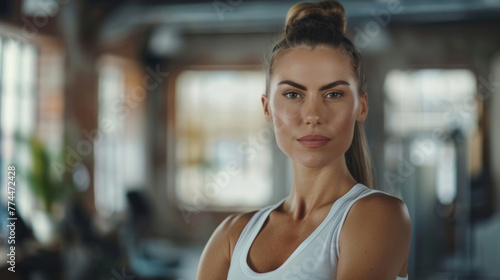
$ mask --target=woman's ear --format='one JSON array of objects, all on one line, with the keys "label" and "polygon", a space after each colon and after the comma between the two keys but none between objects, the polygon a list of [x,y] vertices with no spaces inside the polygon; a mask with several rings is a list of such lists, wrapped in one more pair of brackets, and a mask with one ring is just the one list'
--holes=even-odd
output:
[{"label": "woman's ear", "polygon": [[272,115],[270,111],[269,104],[269,100],[267,95],[263,94],[262,93],[261,100],[263,107],[264,111],[265,119],[267,122],[272,122]]},{"label": "woman's ear", "polygon": [[356,119],[356,121],[361,122],[363,122],[367,116],[368,110],[368,104],[367,93],[364,93],[363,96],[360,97],[360,106]]}]

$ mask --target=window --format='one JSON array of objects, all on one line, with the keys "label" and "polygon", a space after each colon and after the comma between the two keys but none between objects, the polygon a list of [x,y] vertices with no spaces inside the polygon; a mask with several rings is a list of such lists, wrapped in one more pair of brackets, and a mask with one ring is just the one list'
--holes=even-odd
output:
[{"label": "window", "polygon": [[258,207],[270,202],[272,198],[272,144],[274,140],[274,133],[264,118],[260,97],[265,90],[265,74],[261,71],[242,70],[226,71],[189,70],[181,73],[176,82],[175,126],[176,168],[176,197],[185,207],[195,207],[199,210],[215,210],[230,207]]},{"label": "window", "polygon": [[12,156],[15,135],[18,134],[22,137],[27,137],[34,132],[36,118],[35,117],[36,111],[35,104],[36,94],[35,96],[36,60],[37,56],[35,48],[30,45],[21,43],[15,40],[10,39],[4,40],[1,48],[2,52],[1,64],[2,62],[1,113],[2,111],[1,120],[2,134],[5,138],[5,155],[12,160]]},{"label": "window", "polygon": [[[1,158],[2,170],[7,170],[7,166],[11,164],[17,164],[16,171],[27,170],[31,163],[31,156],[28,141],[35,131],[37,110],[36,105],[36,71],[37,67],[38,51],[33,45],[24,43],[11,39],[4,39],[0,38],[0,67],[1,71],[0,80],[1,84],[0,89],[0,118]],[[2,201],[6,203],[7,185],[2,173],[1,177]],[[27,177],[18,175],[16,179],[20,185],[26,185],[26,182],[21,182]],[[20,207],[19,211],[22,213],[24,209]]]},{"label": "window", "polygon": [[98,130],[87,133],[93,137],[94,143],[95,174],[94,181],[95,206],[102,218],[121,218],[126,206],[126,195],[127,191],[144,187],[146,178],[146,158],[144,134],[146,89],[143,85],[143,69],[133,61],[111,54],[106,54],[100,58],[99,64],[98,111]]},{"label": "window", "polygon": [[[394,70],[388,73],[384,85],[386,93],[385,120],[386,130],[390,137],[386,145],[386,161],[390,170],[401,170],[402,161],[401,154],[408,154],[407,170],[414,170],[415,166],[427,166],[435,169],[435,174],[430,176],[435,177],[434,181],[436,197],[440,203],[447,205],[455,201],[457,184],[456,180],[457,172],[455,148],[450,138],[453,130],[460,131],[466,139],[475,139],[474,143],[479,139],[473,136],[480,135],[480,127],[478,127],[478,104],[475,98],[476,92],[476,77],[472,71],[464,69],[421,69],[423,70],[408,71]],[[387,180],[389,182],[404,181],[400,175]],[[394,139],[406,139],[401,141],[406,143],[407,151],[403,153],[400,141]],[[470,153],[481,154],[480,150],[475,149]],[[435,137],[442,134],[447,137]],[[473,168],[472,164],[468,167]]]},{"label": "window", "polygon": [[98,100],[99,107],[98,114],[98,133],[96,133],[94,141],[95,169],[95,205],[99,213],[108,216],[124,210],[125,206],[125,200],[123,176],[123,155],[124,117],[123,112],[120,108],[121,103],[125,95],[124,88],[124,75],[122,70],[115,64],[105,60],[102,65],[99,71],[99,77]]},{"label": "window", "polygon": [[[34,183],[29,179],[33,169],[34,156],[31,151],[32,147],[30,141],[35,138],[38,121],[37,95],[39,51],[38,46],[29,43],[25,43],[12,39],[0,37],[0,166],[1,170],[7,170],[7,166],[14,165],[16,174],[15,180],[16,184],[16,189],[14,198],[16,214],[22,216],[25,223],[29,226],[35,227],[35,223],[40,224],[40,220],[33,218],[36,208],[39,203],[35,198],[34,192],[32,191]],[[0,207],[1,205],[0,216],[6,222],[8,197],[7,172],[1,172],[0,177]],[[0,230],[0,236],[7,233],[3,226]],[[35,237],[39,238],[38,232],[34,230]]]},{"label": "window", "polygon": [[435,128],[450,127],[459,127],[468,131],[476,127],[477,117],[474,98],[476,91],[476,79],[474,73],[469,70],[461,69],[452,70],[436,69],[424,69],[422,70],[408,71],[394,70],[388,73],[384,86],[386,94],[386,129],[392,134],[405,134],[416,131],[428,131]]}]

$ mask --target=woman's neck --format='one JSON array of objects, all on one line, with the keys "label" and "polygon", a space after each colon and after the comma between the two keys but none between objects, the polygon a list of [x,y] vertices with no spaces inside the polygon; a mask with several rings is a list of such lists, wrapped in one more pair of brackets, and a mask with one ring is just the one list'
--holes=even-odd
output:
[{"label": "woman's neck", "polygon": [[349,172],[344,159],[325,167],[316,169],[308,168],[292,163],[293,173],[293,183],[291,191],[283,206],[283,211],[292,215],[293,219],[298,221],[302,220],[320,208],[326,205],[332,206],[331,204],[350,190],[357,182]]}]

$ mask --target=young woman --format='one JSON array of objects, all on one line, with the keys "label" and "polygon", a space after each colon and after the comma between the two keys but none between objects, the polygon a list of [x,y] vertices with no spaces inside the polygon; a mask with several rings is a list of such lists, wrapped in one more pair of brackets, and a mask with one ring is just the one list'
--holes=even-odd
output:
[{"label": "young woman", "polygon": [[407,279],[407,266],[410,243],[411,224],[406,206],[400,199],[371,188],[371,173],[370,160],[362,125],[367,115],[368,105],[365,81],[359,54],[350,40],[345,37],[345,15],[343,7],[336,1],[325,1],[314,3],[303,2],[295,5],[289,10],[284,31],[266,62],[267,70],[266,93],[261,96],[266,121],[273,123],[278,146],[290,158],[293,169],[293,186],[290,194],[278,203],[253,212],[230,216],[221,223],[206,245],[199,266],[197,280],[289,279],[329,279],[346,280],[357,279],[384,280]]}]

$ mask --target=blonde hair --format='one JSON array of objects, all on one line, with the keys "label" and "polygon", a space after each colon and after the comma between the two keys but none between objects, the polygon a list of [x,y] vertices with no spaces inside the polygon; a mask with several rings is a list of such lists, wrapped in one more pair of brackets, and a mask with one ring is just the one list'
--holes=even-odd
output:
[{"label": "blonde hair", "polygon": [[[317,46],[321,45],[325,45],[335,49],[340,49],[350,58],[352,67],[358,83],[358,93],[362,96],[366,94],[366,80],[361,61],[361,55],[350,40],[345,36],[346,24],[345,15],[345,11],[342,5],[336,1],[322,1],[320,2],[303,2],[293,5],[289,10],[286,17],[286,24],[282,32],[279,33],[278,39],[269,55],[264,61],[266,72],[266,95],[269,95],[270,82],[272,77],[274,64],[279,54],[288,49],[302,46],[306,46],[313,49]],[[371,188],[372,188],[372,170],[371,159],[367,142],[362,123],[356,122],[354,130],[353,140],[350,147],[345,154],[346,164],[351,174],[355,180]]]}]

